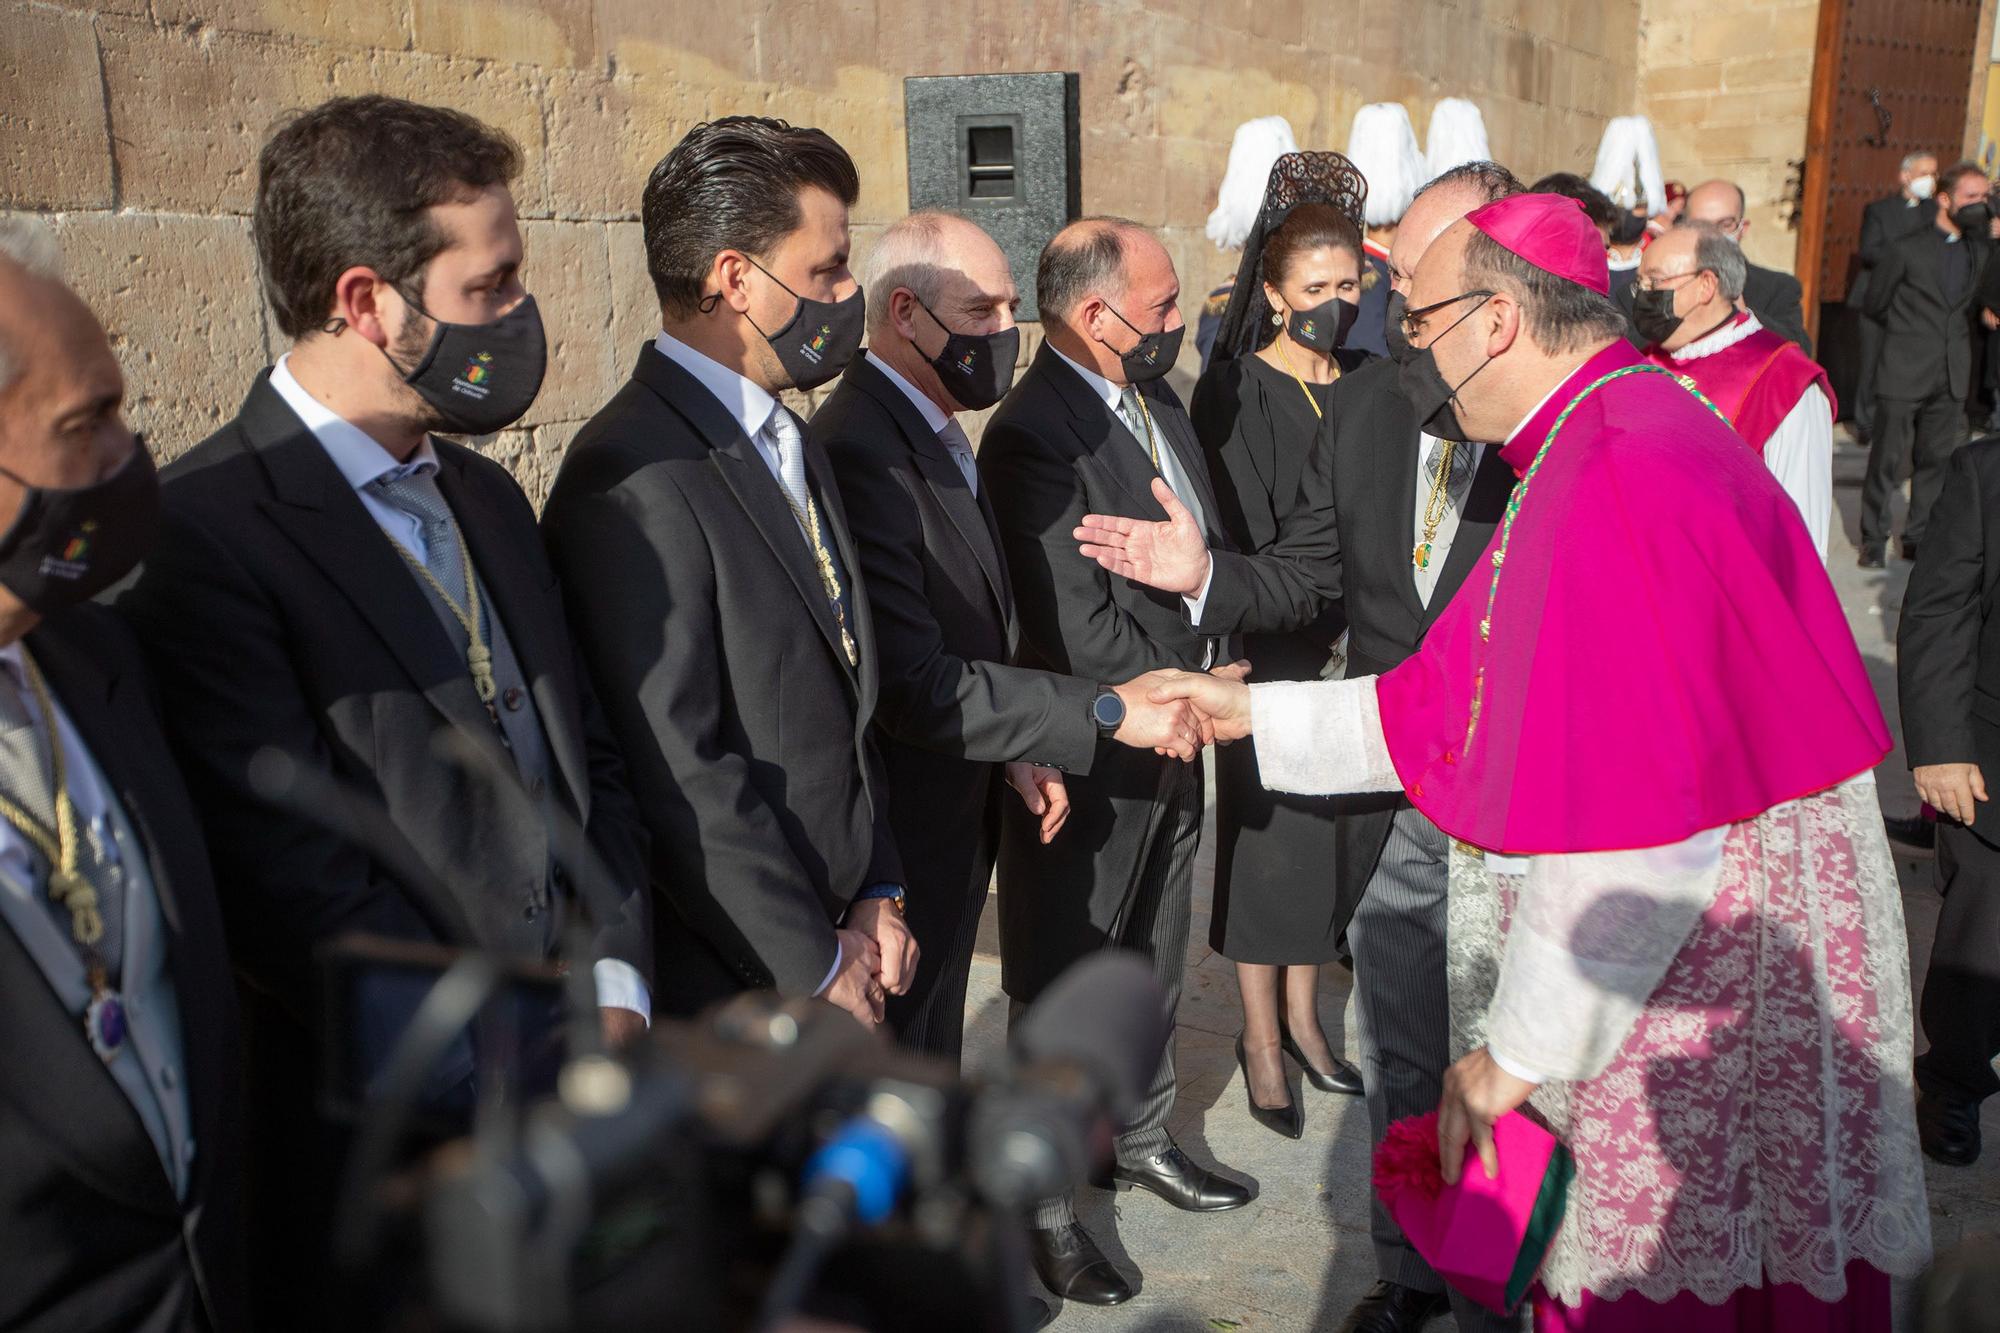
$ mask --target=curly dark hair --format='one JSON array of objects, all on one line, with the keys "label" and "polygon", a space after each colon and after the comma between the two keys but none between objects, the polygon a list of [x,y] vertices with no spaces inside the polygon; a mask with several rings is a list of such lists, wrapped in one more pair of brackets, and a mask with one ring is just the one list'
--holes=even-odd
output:
[{"label": "curly dark hair", "polygon": [[851,209],[859,195],[859,176],[849,153],[824,131],[765,117],[729,116],[695,126],[653,169],[643,194],[642,226],[649,273],[665,314],[684,317],[700,308],[705,280],[717,254],[727,248],[762,257],[802,223],[799,193],[810,186],[826,190]]},{"label": "curly dark hair", "polygon": [[364,265],[395,286],[420,282],[425,268],[447,242],[427,210],[517,178],[523,164],[520,149],[509,136],[459,111],[376,95],[332,99],[282,119],[261,151],[253,230],[264,285],[281,331],[297,339],[326,325],[340,273]]}]

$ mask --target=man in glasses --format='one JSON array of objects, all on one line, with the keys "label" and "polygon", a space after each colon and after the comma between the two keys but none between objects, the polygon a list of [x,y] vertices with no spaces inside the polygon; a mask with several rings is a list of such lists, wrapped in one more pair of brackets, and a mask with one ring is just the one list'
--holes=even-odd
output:
[{"label": "man in glasses", "polygon": [[1824,371],[1794,345],[1763,326],[1755,314],[1739,309],[1747,266],[1739,248],[1718,227],[1696,223],[1674,228],[1648,248],[1640,268],[1631,316],[1654,362],[1691,379],[1727,417],[1795,501],[1823,560],[1832,519],[1833,396]]}]

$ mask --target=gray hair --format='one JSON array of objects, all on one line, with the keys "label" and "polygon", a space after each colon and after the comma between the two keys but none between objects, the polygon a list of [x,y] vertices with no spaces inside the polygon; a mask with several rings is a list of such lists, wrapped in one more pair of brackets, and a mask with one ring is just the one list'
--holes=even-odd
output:
[{"label": "gray hair", "polygon": [[1689,222],[1682,225],[1697,236],[1694,258],[1695,271],[1706,270],[1715,275],[1721,297],[1733,302],[1742,296],[1747,280],[1747,262],[1738,243],[1712,222]]},{"label": "gray hair", "polygon": [[1901,161],[1900,168],[1901,172],[1912,172],[1920,162],[1929,161],[1935,165],[1938,160],[1937,154],[1928,151],[1918,150],[1905,155]]},{"label": "gray hair", "polygon": [[[0,258],[17,265],[31,275],[61,283],[62,279],[60,247],[47,223],[37,215],[22,213],[0,213]],[[0,391],[10,388],[20,371],[17,355],[4,338],[0,338]]]},{"label": "gray hair", "polygon": [[891,324],[891,294],[899,288],[909,290],[930,309],[938,304],[948,271],[945,241],[948,224],[959,216],[942,210],[920,210],[889,226],[870,250],[861,275],[871,339]]},{"label": "gray hair", "polygon": [[1039,259],[1036,284],[1037,300],[1042,319],[1064,322],[1090,295],[1121,294],[1124,288],[1125,232],[1142,230],[1137,223],[1108,214],[1081,218],[1050,241]]},{"label": "gray hair", "polygon": [[1535,345],[1548,354],[1560,354],[1623,336],[1628,325],[1623,313],[1609,297],[1543,269],[1511,251],[1482,231],[1474,229],[1468,237],[1462,263],[1462,287],[1467,291],[1505,291],[1520,305],[1524,327]]},{"label": "gray hair", "polygon": [[1524,188],[1520,180],[1505,166],[1493,161],[1478,160],[1460,164],[1431,179],[1417,190],[1413,200],[1440,188],[1470,187],[1486,204],[1524,192]]}]

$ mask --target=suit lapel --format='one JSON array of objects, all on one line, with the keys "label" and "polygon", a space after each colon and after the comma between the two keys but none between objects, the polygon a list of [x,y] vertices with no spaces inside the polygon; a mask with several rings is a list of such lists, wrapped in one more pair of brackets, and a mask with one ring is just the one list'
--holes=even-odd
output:
[{"label": "suit lapel", "polygon": [[1212,549],[1232,550],[1232,543],[1219,522],[1220,508],[1209,477],[1204,455],[1187,412],[1170,387],[1162,379],[1141,388],[1155,427],[1163,435],[1165,447],[1171,448],[1183,472],[1196,491],[1207,531],[1205,535]]},{"label": "suit lapel", "polygon": [[455,514],[494,615],[502,622],[523,675],[532,689],[540,722],[579,816],[588,818],[590,785],[583,739],[571,724],[572,710],[560,684],[568,679],[568,646],[555,640],[552,623],[539,597],[546,580],[522,542],[537,540],[532,528],[512,534],[513,517],[475,481],[462,454],[448,446],[440,448],[439,487]]},{"label": "suit lapel", "polygon": [[[689,422],[707,441],[718,472],[786,572],[838,660],[852,675],[838,625],[805,535],[779,482],[740,425],[702,384],[649,344],[644,350],[635,375]],[[808,449],[808,474],[822,471],[812,467],[812,451]],[[819,481],[820,494],[828,494],[827,483]]]},{"label": "suit lapel", "polygon": [[1375,451],[1376,466],[1395,469],[1379,493],[1395,497],[1396,508],[1389,517],[1390,530],[1399,537],[1396,583],[1400,597],[1420,622],[1426,610],[1415,586],[1414,571],[1408,562],[1419,542],[1416,511],[1419,459],[1425,442],[1411,410],[1400,393],[1390,392],[1382,397],[1391,421],[1382,438],[1394,442],[1388,447]]},{"label": "suit lapel", "polygon": [[1156,475],[1146,448],[1089,384],[1044,342],[1033,367],[1052,385],[1070,411],[1072,428],[1087,452],[1104,466],[1133,503],[1135,516],[1157,518],[1160,509],[1149,488]]},{"label": "suit lapel", "polygon": [[276,497],[260,503],[277,525],[341,591],[423,693],[447,719],[472,727],[490,726],[490,718],[474,692],[466,665],[439,622],[414,575],[311,433],[263,378],[258,381],[239,417],[239,425],[262,461]]},{"label": "suit lapel", "polygon": [[991,520],[989,507],[970,488],[961,469],[941,440],[928,429],[928,422],[897,386],[864,359],[859,361],[847,372],[855,387],[881,405],[895,421],[912,453],[914,465],[979,565],[1003,616],[1009,605],[1004,570],[998,551],[997,525]]},{"label": "suit lapel", "polygon": [[[1455,596],[1485,552],[1498,525],[1516,480],[1511,469],[1500,456],[1499,445],[1486,445],[1461,509],[1460,521],[1428,606],[1422,610],[1420,625],[1426,632]],[[1413,495],[1406,512],[1414,506]]]},{"label": "suit lapel", "polygon": [[[179,1206],[152,1140],[126,1094],[85,1040],[80,1019],[68,1013],[47,978],[11,928],[0,922],[0,1000],[9,1015],[8,1058],[37,1075],[14,1085],[47,1093],[23,1097],[19,1108],[64,1148],[81,1172],[105,1193],[153,1212],[173,1217]],[[167,931],[160,944],[172,959],[180,959],[181,915],[165,869],[137,814],[138,806],[130,793],[128,749],[140,720],[123,717],[118,679],[81,654],[68,652],[54,631],[46,626],[32,636],[30,647],[51,688],[146,847]],[[190,1087],[202,1128],[216,1125],[215,1087],[207,1081],[215,1062],[190,1058],[183,1062],[199,1085]],[[183,1041],[190,1049],[202,1040],[201,1014],[184,1014]]]}]

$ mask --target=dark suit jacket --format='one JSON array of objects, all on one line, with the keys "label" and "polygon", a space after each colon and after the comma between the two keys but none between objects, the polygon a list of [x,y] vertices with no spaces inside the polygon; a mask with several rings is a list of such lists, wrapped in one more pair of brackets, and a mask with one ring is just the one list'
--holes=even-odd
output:
[{"label": "dark suit jacket", "polygon": [[[1397,364],[1384,360],[1364,365],[1335,384],[1327,418],[1301,482],[1302,504],[1279,535],[1274,551],[1290,551],[1313,510],[1326,509],[1336,517],[1338,588],[1345,605],[1349,639],[1347,677],[1382,674],[1414,654],[1433,623],[1480,564],[1516,479],[1495,445],[1486,447],[1462,507],[1460,523],[1428,606],[1418,599],[1410,557],[1419,540],[1414,524],[1420,432],[1411,407],[1397,388]],[[1341,797],[1340,837],[1335,855],[1336,929],[1343,928],[1378,862],[1400,794]],[[1307,525],[1304,541],[1314,545],[1318,533]]]},{"label": "dark suit jacket", "polygon": [[[300,1328],[333,1318],[324,1238],[347,1140],[317,1113],[322,1070],[318,945],[352,932],[546,957],[556,940],[552,911],[567,910],[568,876],[558,869],[552,890],[549,835],[517,787],[465,766],[436,748],[446,732],[473,739],[511,769],[463,661],[417,581],[316,438],[260,376],[235,419],[164,471],[162,533],[137,583],[117,604],[138,630],[165,698],[170,729],[209,839],[234,962],[250,989],[246,1012],[255,1186],[253,1236],[260,1325]],[[576,658],[559,593],[526,498],[505,470],[468,449],[437,440],[438,485],[453,509],[495,614],[507,631],[546,732],[560,807],[581,823],[619,886],[641,882],[645,843],[613,740]],[[274,747],[387,812],[392,844],[371,851],[262,796],[251,777],[252,757]],[[599,923],[597,947],[649,973],[645,894],[627,892],[621,920]],[[417,860],[446,881],[437,898],[391,867]],[[400,1009],[369,1016],[391,1031],[406,1018]]]},{"label": "dark suit jacket", "polygon": [[[1906,751],[1911,766],[1964,762],[1978,763],[1991,795],[2000,780],[2000,440],[1982,440],[1957,451],[1934,508],[1906,593],[1897,637],[1899,693]],[[2000,814],[1990,800],[1979,805],[1975,829],[1990,842],[2000,842]]]},{"label": "dark suit jacket", "polygon": [[854,531],[878,643],[881,683],[875,718],[888,784],[890,825],[907,873],[911,926],[923,950],[910,999],[922,999],[931,973],[945,966],[966,914],[983,906],[997,845],[1001,801],[1017,799],[1000,787],[997,763],[1020,758],[1045,763],[1079,776],[1089,773],[1099,741],[1089,710],[1098,682],[1011,666],[1020,632],[990,503],[983,492],[976,498],[955,461],[905,394],[871,363],[857,358],[811,421],[811,437],[827,450]]},{"label": "dark suit jacket", "polygon": [[1796,344],[1810,357],[1813,351],[1802,308],[1802,286],[1797,278],[1789,274],[1748,263],[1743,301],[1765,327]]},{"label": "dark suit jacket", "polygon": [[183,1021],[183,1065],[197,1155],[187,1198],[180,1202],[139,1117],[12,929],[0,924],[0,1011],[4,1011],[7,1057],[0,1068],[0,1326],[21,1333],[112,1333],[247,1329],[239,1197],[243,1182],[237,1009],[207,855],[183,781],[166,744],[159,710],[129,631],[106,610],[82,606],[55,617],[28,636],[27,645],[148,851]]},{"label": "dark suit jacket", "polygon": [[[980,476],[996,516],[1022,626],[1021,664],[1113,683],[1161,666],[1201,670],[1212,639],[1221,663],[1231,634],[1295,629],[1311,622],[1335,593],[1330,523],[1318,533],[1304,533],[1285,559],[1236,554],[1230,545],[1204,456],[1183,406],[1162,380],[1140,387],[1156,427],[1198,493],[1214,565],[1202,624],[1191,627],[1181,598],[1114,577],[1079,554],[1072,531],[1086,512],[1158,520],[1163,516],[1149,489],[1155,475],[1146,451],[1090,386],[1045,345],[987,425],[979,455]],[[1030,1002],[1064,967],[1102,946],[1138,867],[1150,812],[1162,788],[1163,767],[1180,761],[1134,750],[1105,747],[1088,775],[1069,784],[1073,810],[1056,842],[1042,847],[1026,810],[1005,806],[1000,862],[1003,985],[1011,998]]]},{"label": "dark suit jacket", "polygon": [[572,606],[583,651],[625,749],[636,792],[654,834],[651,880],[666,906],[657,925],[656,1001],[669,1012],[689,1013],[745,988],[771,987],[795,995],[815,993],[837,957],[833,927],[861,887],[904,879],[887,823],[881,769],[867,730],[876,708],[878,653],[861,565],[825,453],[807,441],[807,469],[826,531],[847,573],[859,668],[849,665],[821,579],[782,489],[737,422],[708,390],[649,343],[630,379],[576,436],[544,511],[543,532]]},{"label": "dark suit jacket", "polygon": [[1931,226],[1937,205],[1935,200],[1920,201],[1911,207],[1900,192],[1869,202],[1864,208],[1860,236],[1856,252],[1858,271],[1848,290],[1846,304],[1866,311],[1867,293],[1873,280],[1873,272],[1880,264],[1889,246],[1901,238]]},{"label": "dark suit jacket", "polygon": [[1870,278],[1865,314],[1886,326],[1875,380],[1879,397],[1916,399],[1940,393],[1962,401],[1975,386],[1972,376],[1972,326],[1987,247],[1980,238],[1968,236],[1956,243],[1967,247],[1968,279],[1960,292],[1948,293],[1944,285],[1945,238],[1934,226],[1915,231],[1890,244]]}]

